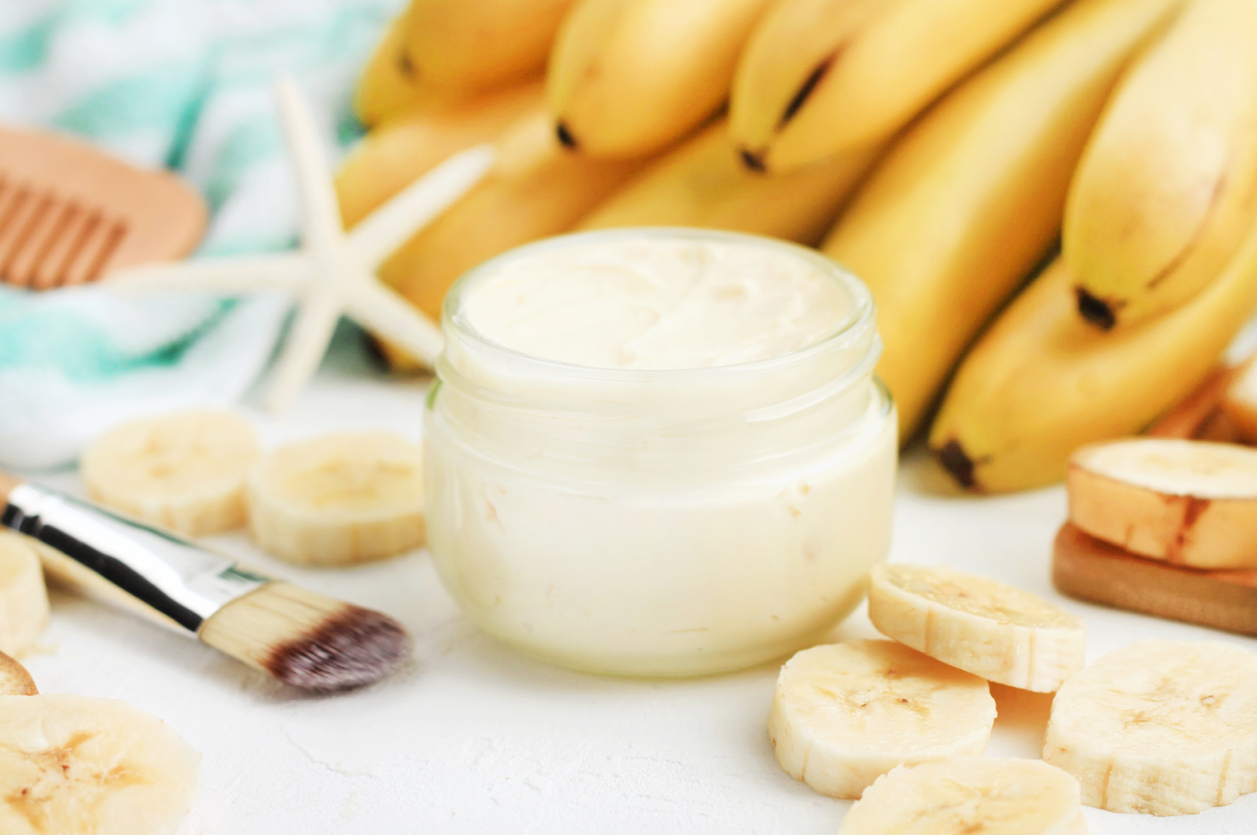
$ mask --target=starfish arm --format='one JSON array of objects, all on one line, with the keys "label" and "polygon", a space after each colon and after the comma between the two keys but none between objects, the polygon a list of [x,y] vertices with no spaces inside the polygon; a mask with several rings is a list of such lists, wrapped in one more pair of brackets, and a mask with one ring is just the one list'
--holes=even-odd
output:
[{"label": "starfish arm", "polygon": [[303,245],[315,251],[328,249],[344,235],[337,199],[332,184],[330,170],[315,122],[307,102],[290,77],[283,74],[276,83],[276,95],[293,165],[294,175],[301,199]]},{"label": "starfish arm", "polygon": [[429,368],[433,368],[443,346],[443,337],[439,326],[413,307],[394,291],[384,286],[372,276],[356,283],[345,299],[346,313],[363,327],[401,347]]},{"label": "starfish arm", "polygon": [[302,301],[276,366],[266,405],[273,412],[280,412],[287,408],[301,389],[317,370],[326,351],[341,312],[339,301],[334,293],[321,288],[309,293]]},{"label": "starfish arm", "polygon": [[450,157],[404,189],[358,224],[348,236],[352,253],[372,271],[377,267],[407,240],[462,197],[482,180],[492,166],[496,156],[491,146],[484,144],[460,152]]},{"label": "starfish arm", "polygon": [[224,258],[210,258],[140,265],[112,270],[104,276],[103,286],[111,290],[126,292],[141,291],[212,291],[234,293],[265,291],[295,292],[310,268],[309,259],[300,254],[287,254]]}]

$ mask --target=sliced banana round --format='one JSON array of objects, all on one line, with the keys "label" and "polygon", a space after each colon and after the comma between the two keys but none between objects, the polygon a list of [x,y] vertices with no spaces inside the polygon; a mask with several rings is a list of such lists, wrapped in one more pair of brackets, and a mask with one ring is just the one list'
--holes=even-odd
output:
[{"label": "sliced banana round", "polygon": [[1200,568],[1257,567],[1257,451],[1239,445],[1187,440],[1140,438],[1090,445],[1077,450],[1071,458],[1067,476],[1070,520],[1086,533],[1139,555]]},{"label": "sliced banana round", "polygon": [[965,755],[980,755],[986,745],[997,711],[985,680],[941,663],[903,645],[884,640],[859,640],[819,646],[799,652],[784,665],[778,679],[767,729],[779,763],[786,772],[821,793],[837,798],[857,798],[876,778],[900,764],[913,764]]},{"label": "sliced banana round", "polygon": [[868,600],[869,618],[880,632],[925,654],[991,681],[1037,692],[1054,692],[1068,676],[1084,667],[1085,628],[1081,619],[1026,591],[993,580],[939,566],[881,564],[871,572]]},{"label": "sliced banana round", "polygon": [[36,695],[38,691],[33,679],[24,666],[10,656],[0,653],[0,696],[17,695]]},{"label": "sliced banana round", "polygon": [[244,487],[247,474],[259,456],[259,446],[251,426],[241,417],[225,412],[197,411],[171,414],[119,425],[93,442],[81,458],[81,472],[88,494],[100,503],[134,517],[192,537],[213,534],[242,526],[245,521]]},{"label": "sliced banana round", "polygon": [[966,757],[908,767],[898,767],[876,780],[850,809],[844,819],[837,835],[1065,835],[1086,835],[1087,829],[1079,800],[1079,785],[1072,776],[1039,760]]},{"label": "sliced banana round", "polygon": [[276,557],[299,564],[346,564],[389,557],[422,545],[425,537],[421,447],[390,433],[349,433],[321,437],[277,449],[260,462],[248,480],[249,524],[257,544]]},{"label": "sliced banana round", "polygon": [[47,625],[49,618],[49,603],[40,561],[34,549],[21,537],[12,533],[0,532],[0,652],[14,656],[20,656],[31,648]]},{"label": "sliced banana round", "polygon": [[8,835],[67,835],[74,832],[95,835],[169,835],[175,832],[191,807],[198,779],[199,754],[164,722],[124,702],[64,694],[0,697],[0,831]]},{"label": "sliced banana round", "polygon": [[1083,804],[1116,812],[1137,812],[1164,815],[1190,814],[1232,802],[1240,795],[1257,791],[1257,655],[1226,643],[1141,641],[1107,655],[1069,679],[1054,697],[1042,759],[1074,775],[1080,783]]}]

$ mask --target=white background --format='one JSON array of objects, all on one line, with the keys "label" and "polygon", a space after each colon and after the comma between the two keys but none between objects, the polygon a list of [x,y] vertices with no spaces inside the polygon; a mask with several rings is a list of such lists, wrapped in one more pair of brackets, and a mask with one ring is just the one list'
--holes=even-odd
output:
[{"label": "white background", "polygon": [[[202,785],[194,809],[179,835],[301,835],[375,833],[766,833],[834,833],[848,804],[818,795],[779,771],[764,731],[778,665],[693,681],[630,681],[577,674],[535,662],[493,642],[462,618],[422,552],[352,570],[300,570],[264,557],[240,534],[217,538],[213,544],[278,576],[391,614],[406,623],[417,639],[413,662],[392,679],[360,692],[330,697],[305,696],[183,637],[54,589],[52,622],[43,640],[47,650],[25,660],[42,689],[125,699],[165,719],[203,753]],[[1049,581],[1050,542],[1066,511],[1060,488],[986,500],[949,495],[933,464],[911,455],[901,474],[892,560],[945,563],[1008,581],[1056,601],[1087,619],[1089,660],[1137,639],[1152,637],[1229,641],[1257,651],[1257,641],[1088,605],[1057,596]],[[266,416],[252,400],[245,408],[267,445],[347,428],[386,428],[419,439],[425,384],[384,379],[363,363],[355,334],[342,330],[336,352],[289,414]],[[1257,795],[1196,816],[1164,819],[1085,810],[1092,833],[1250,834],[1257,831]],[[994,687],[1000,713],[987,753],[996,756],[1038,756],[1050,698]],[[836,638],[874,636],[862,610],[834,633]],[[49,485],[79,492],[76,474],[44,476]]]}]

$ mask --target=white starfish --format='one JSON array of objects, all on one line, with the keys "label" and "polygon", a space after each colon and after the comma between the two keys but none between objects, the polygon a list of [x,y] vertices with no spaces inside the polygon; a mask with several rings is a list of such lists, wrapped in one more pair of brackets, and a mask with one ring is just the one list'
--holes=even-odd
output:
[{"label": "white starfish", "polygon": [[342,312],[375,334],[394,342],[431,368],[442,347],[441,328],[378,280],[376,270],[393,251],[473,187],[490,168],[495,155],[489,146],[476,146],[453,156],[375,210],[348,233],[344,231],[325,156],[308,106],[291,80],[281,77],[275,88],[301,200],[301,249],[295,252],[249,257],[204,259],[140,266],[110,272],[106,286],[121,290],[256,292],[280,290],[296,296],[299,308],[278,362],[266,405],[273,411],[284,409],[317,370]]}]

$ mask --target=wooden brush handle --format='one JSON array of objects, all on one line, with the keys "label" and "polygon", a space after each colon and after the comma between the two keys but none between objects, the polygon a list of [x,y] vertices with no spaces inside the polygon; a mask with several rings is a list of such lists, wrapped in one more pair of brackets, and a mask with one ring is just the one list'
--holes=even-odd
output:
[{"label": "wooden brush handle", "polygon": [[9,495],[13,490],[21,484],[21,481],[0,470],[0,508],[7,503]]}]

